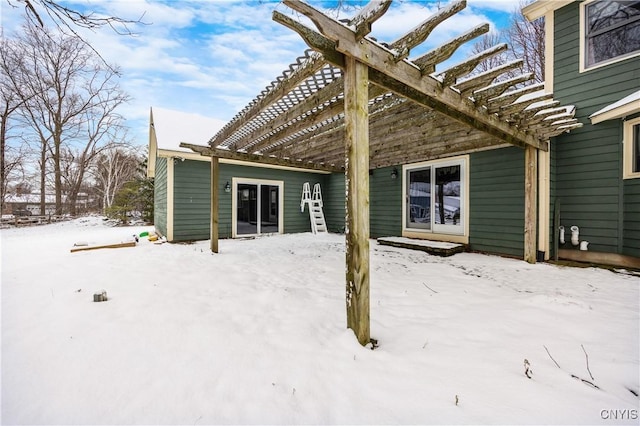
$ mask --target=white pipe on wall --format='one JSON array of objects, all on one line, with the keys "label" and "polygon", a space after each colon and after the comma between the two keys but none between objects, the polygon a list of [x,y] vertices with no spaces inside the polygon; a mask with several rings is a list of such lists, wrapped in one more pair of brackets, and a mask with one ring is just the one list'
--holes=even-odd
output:
[{"label": "white pipe on wall", "polygon": [[565,244],[565,231],[564,226],[559,226],[559,243],[561,244]]},{"label": "white pipe on wall", "polygon": [[572,245],[577,246],[579,245],[579,228],[576,226],[571,226],[571,241]]}]

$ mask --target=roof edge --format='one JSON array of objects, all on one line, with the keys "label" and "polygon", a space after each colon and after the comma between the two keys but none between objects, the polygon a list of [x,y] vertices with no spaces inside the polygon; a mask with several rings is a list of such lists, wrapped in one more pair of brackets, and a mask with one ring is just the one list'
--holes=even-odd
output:
[{"label": "roof edge", "polygon": [[616,102],[605,107],[595,112],[589,116],[592,124],[597,124],[604,121],[621,118],[630,115],[640,112],[640,89]]},{"label": "roof edge", "polygon": [[544,17],[547,13],[552,12],[565,6],[571,3],[573,0],[538,0],[524,7],[522,10],[523,15],[530,21],[533,21],[539,18]]}]

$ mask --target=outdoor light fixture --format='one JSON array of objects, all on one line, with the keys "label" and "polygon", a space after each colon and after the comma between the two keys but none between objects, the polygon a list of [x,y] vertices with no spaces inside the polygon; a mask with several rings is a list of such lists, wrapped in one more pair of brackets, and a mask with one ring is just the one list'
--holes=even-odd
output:
[{"label": "outdoor light fixture", "polygon": [[224,191],[227,193],[231,192],[231,188],[229,183],[227,180],[225,187],[224,186]]},{"label": "outdoor light fixture", "polygon": [[398,172],[397,168],[394,168],[390,175],[392,179],[396,179],[398,176]]}]

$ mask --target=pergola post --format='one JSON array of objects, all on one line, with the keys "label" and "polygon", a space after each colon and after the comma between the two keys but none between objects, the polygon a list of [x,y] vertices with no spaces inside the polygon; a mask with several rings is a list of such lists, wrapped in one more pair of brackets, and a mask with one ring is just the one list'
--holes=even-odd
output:
[{"label": "pergola post", "polygon": [[347,327],[353,330],[360,344],[365,345],[370,342],[369,262],[369,143],[368,102],[368,66],[351,57],[347,57],[344,72],[345,138],[346,223],[346,293]]},{"label": "pergola post", "polygon": [[525,222],[524,229],[524,260],[530,263],[536,263],[537,252],[536,245],[537,237],[536,233],[537,211],[537,189],[538,153],[535,147],[528,145],[525,148],[525,189],[524,218]]},{"label": "pergola post", "polygon": [[219,236],[219,215],[218,211],[219,199],[219,161],[218,157],[211,156],[211,194],[210,217],[211,215],[210,228],[211,250],[214,254],[219,252],[218,242]]}]

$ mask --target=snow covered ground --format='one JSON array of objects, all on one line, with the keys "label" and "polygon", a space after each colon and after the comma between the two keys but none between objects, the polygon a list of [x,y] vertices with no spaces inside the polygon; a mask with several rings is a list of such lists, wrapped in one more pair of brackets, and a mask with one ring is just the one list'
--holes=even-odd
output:
[{"label": "snow covered ground", "polygon": [[[454,424],[639,424],[639,348],[640,276],[629,273],[590,268],[571,268],[465,253],[446,258],[371,243],[371,331],[380,346],[373,351],[358,345],[351,331],[345,329],[344,236],[302,234],[265,237],[252,240],[221,240],[219,255],[210,254],[207,243],[155,245],[144,237],[136,247],[69,253],[75,242],[118,243],[151,227],[109,228],[96,217],[58,224],[1,231],[2,275],[2,424],[16,424]],[[93,293],[105,289],[109,301],[94,304]],[[531,363],[532,379],[525,377],[524,359]]]}]

